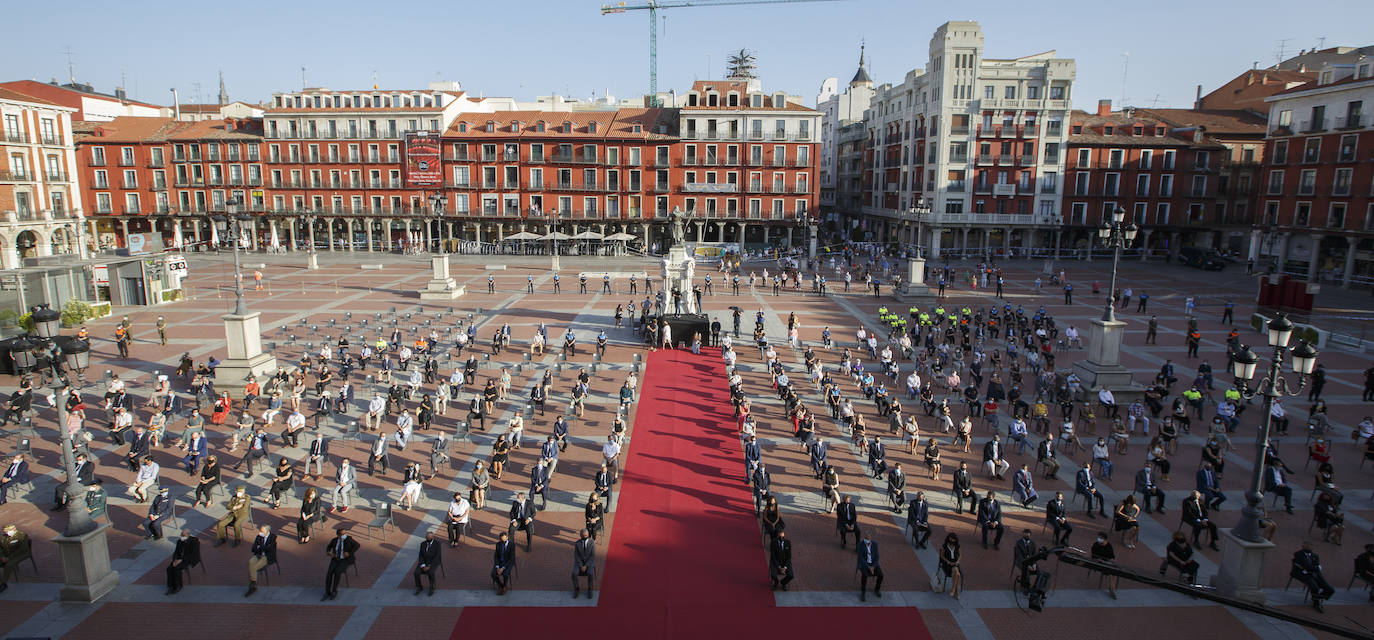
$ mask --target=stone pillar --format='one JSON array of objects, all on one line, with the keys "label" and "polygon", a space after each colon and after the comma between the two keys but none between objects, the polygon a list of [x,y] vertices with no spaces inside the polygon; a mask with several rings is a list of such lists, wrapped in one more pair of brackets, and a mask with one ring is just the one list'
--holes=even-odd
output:
[{"label": "stone pillar", "polygon": [[969,236],[970,228],[966,227],[962,229],[962,243],[961,248],[964,257],[967,257],[969,248]]},{"label": "stone pillar", "polygon": [[1053,232],[1053,241],[1054,257],[1051,259],[1057,259],[1058,257],[1061,246],[1061,239],[1062,233],[1060,229],[1055,229]]},{"label": "stone pillar", "polygon": [[475,231],[475,241],[479,243],[483,242],[482,241],[482,223],[479,222],[474,225]]},{"label": "stone pillar", "polygon": [[432,273],[432,278],[424,289],[419,291],[419,297],[423,300],[445,300],[460,297],[465,291],[465,287],[457,285],[454,279],[449,274],[449,256],[445,254],[438,254],[431,257]]},{"label": "stone pillar", "polygon": [[1277,263],[1277,272],[1282,273],[1286,261],[1289,248],[1289,239],[1291,234],[1285,232],[1281,233],[1276,233],[1274,242],[1279,246],[1274,252]]},{"label": "stone pillar", "polygon": [[258,251],[258,238],[256,221],[249,221],[248,225],[249,239],[249,251]]},{"label": "stone pillar", "polygon": [[314,220],[306,220],[306,229],[307,251],[313,252],[315,244],[314,227],[315,229]]},{"label": "stone pillar", "polygon": [[739,225],[739,235],[738,237],[741,249],[743,250],[745,239],[745,232],[747,227],[746,223],[741,222]]},{"label": "stone pillar", "polygon": [[297,225],[293,219],[287,226],[287,232],[288,244],[291,250],[293,251],[297,250],[297,238],[296,229]]},{"label": "stone pillar", "polygon": [[271,354],[262,352],[259,312],[250,312],[243,315],[229,314],[222,316],[226,334],[226,357],[215,369],[215,384],[232,395],[239,395],[247,378],[251,375],[260,380],[265,380],[277,371],[277,361]]},{"label": "stone pillar", "polygon": [[355,252],[354,231],[354,220],[351,218],[344,218],[346,226],[345,231],[346,232],[345,241],[348,252]]},{"label": "stone pillar", "polygon": [[124,243],[124,247],[127,248],[128,246],[129,228],[128,219],[122,219],[119,221],[122,229],[122,242]]},{"label": "stone pillar", "polygon": [[[193,220],[192,229],[192,234],[193,242],[197,244],[201,243],[201,235],[200,230],[201,226],[199,220]],[[93,235],[89,237],[97,237]]]},{"label": "stone pillar", "polygon": [[173,219],[173,243],[175,248],[179,249],[183,246],[184,242],[182,225],[180,220]]},{"label": "stone pillar", "polygon": [[1343,275],[1341,288],[1350,288],[1352,281],[1357,243],[1357,238],[1349,235],[1346,239],[1348,245],[1344,263],[1342,275]]},{"label": "stone pillar", "polygon": [[793,227],[789,225],[786,229],[786,246],[790,249],[793,245]]},{"label": "stone pillar", "polygon": [[1141,231],[1141,247],[1142,251],[1141,256],[1141,260],[1144,261],[1149,257],[1149,241],[1153,232],[1152,230],[1145,229]]},{"label": "stone pillar", "polygon": [[716,241],[720,243],[725,243],[725,224],[721,223],[717,223],[717,237]]},{"label": "stone pillar", "polygon": [[1024,250],[1026,260],[1031,260],[1033,251],[1035,247],[1035,237],[1038,231],[1036,228],[1031,228],[1024,231],[1023,238],[1023,252]]},{"label": "stone pillar", "polygon": [[1221,544],[1221,557],[1218,563],[1218,573],[1212,578],[1211,583],[1221,595],[1263,605],[1266,600],[1262,585],[1266,555],[1276,545],[1264,540],[1253,542],[1236,537],[1229,528],[1218,531]]},{"label": "stone pillar", "polygon": [[373,218],[364,218],[362,222],[365,228],[366,241],[367,245],[367,252],[375,252],[373,233]]},{"label": "stone pillar", "polygon": [[392,242],[392,228],[393,220],[389,218],[382,220],[383,228],[383,249],[388,252],[391,250]]},{"label": "stone pillar", "polygon": [[1251,231],[1249,245],[1247,249],[1248,260],[1257,262],[1259,257],[1259,252],[1262,240],[1262,231],[1256,229]]},{"label": "stone pillar", "polygon": [[1011,229],[1002,229],[1003,243],[1004,254],[1009,258],[1010,257],[1011,237]]},{"label": "stone pillar", "polygon": [[1170,260],[1176,259],[1179,254],[1180,233],[1176,231],[1170,232],[1169,245],[1167,249],[1167,254]]},{"label": "stone pillar", "polygon": [[1325,234],[1311,234],[1311,246],[1307,272],[1307,278],[1308,282],[1317,282],[1317,273],[1320,261],[1320,246]]},{"label": "stone pillar", "polygon": [[938,261],[940,256],[942,236],[943,229],[939,227],[932,227],[930,230],[930,259]]}]

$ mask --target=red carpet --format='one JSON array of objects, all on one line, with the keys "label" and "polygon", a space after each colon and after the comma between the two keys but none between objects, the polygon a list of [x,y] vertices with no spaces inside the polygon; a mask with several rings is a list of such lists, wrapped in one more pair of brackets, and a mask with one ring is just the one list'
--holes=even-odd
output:
[{"label": "red carpet", "polygon": [[608,550],[599,567],[600,594],[597,608],[557,608],[470,607],[463,610],[452,639],[490,632],[548,633],[560,638],[698,638],[724,631],[733,636],[793,637],[858,631],[900,631],[914,640],[930,637],[915,609],[899,607],[834,608],[817,617],[812,609],[776,608],[768,583],[765,553],[753,511],[750,490],[742,482],[742,454],[716,349],[694,357],[690,352],[669,350],[649,354],[630,449],[621,455],[625,468]]}]

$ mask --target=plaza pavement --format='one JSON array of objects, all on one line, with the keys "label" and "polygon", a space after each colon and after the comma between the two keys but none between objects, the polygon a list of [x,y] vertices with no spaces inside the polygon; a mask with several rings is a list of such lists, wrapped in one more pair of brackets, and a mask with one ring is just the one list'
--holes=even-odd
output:
[{"label": "plaza pavement", "polygon": [[[62,528],[66,516],[47,511],[59,460],[51,408],[40,412],[34,504],[16,500],[0,508],[0,523],[17,523],[35,539],[38,575],[27,564],[0,600],[0,633],[13,637],[92,637],[137,624],[145,637],[182,637],[177,620],[192,620],[209,637],[256,635],[287,622],[270,636],[353,638],[448,634],[465,606],[595,606],[596,600],[570,600],[567,588],[567,558],[603,440],[616,411],[615,394],[639,350],[635,334],[611,327],[614,305],[642,301],[619,281],[615,295],[602,295],[594,278],[585,295],[577,294],[577,271],[658,271],[653,260],[563,258],[562,295],[553,295],[548,257],[454,256],[453,275],[469,292],[451,303],[420,302],[415,294],[431,277],[424,257],[324,254],[319,271],[305,271],[303,255],[247,257],[248,271],[264,262],[265,292],[247,291],[250,309],[262,313],[263,338],[283,364],[296,363],[307,343],[316,351],[325,335],[332,343],[345,325],[356,350],[361,335],[373,342],[395,308],[403,331],[430,321],[449,345],[446,329],[474,313],[480,354],[503,321],[513,324],[513,350],[494,357],[478,381],[520,361],[536,324],[547,322],[553,346],[571,323],[581,343],[572,365],[589,365],[595,333],[605,328],[613,343],[594,379],[586,417],[571,420],[573,445],[563,454],[532,553],[522,554],[519,584],[502,599],[487,586],[491,547],[513,492],[524,488],[541,439],[549,431],[555,412],[526,421],[526,449],[513,452],[505,480],[495,482],[485,511],[477,513],[464,548],[446,551],[438,595],[413,597],[410,577],[422,532],[438,526],[451,492],[465,486],[474,460],[484,458],[543,370],[556,364],[558,348],[513,374],[512,395],[488,420],[489,432],[456,447],[451,465],[425,484],[424,500],[414,511],[395,510],[396,527],[366,536],[374,505],[399,498],[400,470],[409,460],[428,468],[429,434],[422,431],[404,453],[392,449],[392,471],[383,478],[360,473],[360,506],[328,524],[350,523],[362,544],[357,571],[336,601],[320,603],[326,533],[301,546],[294,539],[294,520],[304,486],[332,487],[332,464],[320,481],[301,481],[279,511],[264,503],[270,471],[262,465],[253,475],[228,471],[243,451],[227,454],[226,428],[209,426],[212,447],[225,467],[225,484],[249,483],[256,519],[278,530],[282,573],[245,600],[247,547],[210,547],[211,533],[202,535],[206,572],[194,571],[182,593],[164,597],[163,572],[173,542],[144,540],[139,524],[146,509],[123,495],[132,474],[116,465],[121,451],[98,438],[99,472],[111,494],[109,541],[122,586],[94,606],[57,603],[62,570],[50,538]],[[846,492],[859,504],[861,523],[884,548],[885,597],[868,606],[916,605],[936,638],[999,638],[1102,634],[1110,624],[1118,637],[1157,637],[1172,631],[1266,638],[1312,638],[1300,627],[1123,581],[1114,601],[1081,569],[1055,566],[1057,580],[1044,614],[1022,612],[1010,593],[1011,544],[1027,526],[1042,544],[1043,501],[1057,489],[1072,497],[1073,472],[1088,453],[1070,453],[1056,481],[1036,479],[1042,500],[1029,512],[1010,500],[1010,481],[994,483],[977,470],[987,433],[979,424],[968,455],[944,446],[945,470],[941,482],[929,481],[917,455],[892,445],[888,456],[908,470],[910,494],[923,489],[932,504],[933,543],[955,530],[963,541],[967,591],[959,601],[931,590],[935,551],[912,549],[901,530],[905,519],[886,511],[882,485],[863,474],[866,466],[839,436],[817,391],[807,389],[802,401],[817,412]],[[86,400],[96,405],[101,372],[119,372],[141,403],[154,371],[170,372],[183,351],[199,362],[224,352],[221,316],[234,306],[229,256],[192,255],[187,300],[161,307],[128,309],[91,324],[93,355]],[[783,607],[857,606],[852,552],[839,550],[831,516],[824,513],[805,455],[790,434],[755,349],[740,348],[741,370],[759,418],[759,433],[796,549],[797,579],[791,591],[774,596]],[[1171,357],[1185,385],[1196,363],[1185,358],[1183,298],[1198,295],[1204,355],[1226,381],[1221,303],[1233,294],[1242,340],[1263,345],[1263,336],[1247,329],[1254,286],[1239,267],[1217,274],[1153,262],[1122,264],[1122,285],[1151,294],[1149,311],[1160,316],[1159,346],[1143,346],[1144,317],[1132,307],[1119,313],[1129,324],[1122,360],[1145,383]],[[1342,547],[1314,540],[1337,593],[1324,615],[1374,626],[1374,611],[1363,591],[1345,592],[1353,556],[1374,537],[1373,464],[1359,469],[1360,453],[1347,434],[1371,405],[1360,402],[1361,371],[1370,365],[1370,356],[1328,347],[1320,358],[1330,374],[1325,393],[1334,425],[1337,480],[1346,495],[1347,533]],[[828,297],[758,288],[734,296],[713,267],[701,265],[716,283],[704,306],[729,330],[729,306],[742,306],[747,330],[754,310],[764,310],[768,335],[781,343],[788,312],[798,314],[802,337],[833,368],[841,353],[819,349],[821,329],[828,325],[839,345],[851,344],[860,321],[873,328],[877,307],[905,308],[887,296],[876,301],[857,284],[845,295],[834,276]],[[1042,303],[1063,327],[1074,323],[1086,336],[1088,320],[1101,314],[1101,298],[1089,295],[1092,280],[1107,281],[1109,262],[1061,262],[1075,288],[1074,305],[1065,305],[1058,287],[1034,288],[1041,262],[1007,261],[1007,301],[1032,313]],[[1179,503],[1192,484],[1202,438],[1185,436],[1177,454],[1165,515],[1143,516],[1139,547],[1128,552],[1113,535],[1121,564],[1149,572],[1157,567],[1169,535],[1179,524]],[[1265,579],[1270,604],[1303,611],[1301,588],[1285,589],[1289,557],[1306,535],[1311,503],[1311,468],[1294,473],[1296,515],[1274,512],[1280,527]],[[970,461],[976,490],[997,489],[1003,501],[1008,531],[1003,551],[980,549],[971,516],[949,509],[949,476],[960,460]],[[1238,514],[1254,448],[1247,436],[1261,410],[1247,411],[1222,483],[1228,499],[1214,519],[1229,527]],[[210,529],[224,507],[190,510],[189,477],[176,463],[180,452],[165,447],[154,451],[187,528]],[[1111,480],[1100,482],[1109,507],[1129,491],[1147,441],[1136,435]],[[1283,458],[1297,469],[1307,457],[1302,421],[1308,403],[1295,397],[1288,404],[1294,427],[1278,444]],[[119,316],[127,313],[134,324],[131,359],[118,359],[110,337]],[[844,379],[840,385],[875,433],[886,433],[872,403]],[[1089,519],[1076,507],[1074,545],[1084,547],[1111,522]],[[990,295],[954,287],[945,306],[987,307]],[[550,408],[565,402],[577,368],[567,365],[555,376]],[[363,462],[364,442],[332,441],[330,455]],[[805,380],[800,352],[778,347],[793,379]],[[1216,572],[1217,553],[1201,551],[1201,583]],[[158,346],[153,323],[159,314],[169,321],[169,345]],[[355,375],[355,419],[372,390]],[[435,425],[450,432],[467,411],[452,408]],[[1358,308],[1358,298],[1332,291],[1332,308]],[[300,461],[305,451],[273,444],[272,452]],[[92,409],[88,426],[103,436],[103,411]],[[614,511],[598,547],[603,555],[614,530]],[[1057,367],[1065,371],[1082,351],[1058,355]],[[537,293],[525,294],[526,275],[534,275]],[[444,378],[462,360],[440,362]],[[925,438],[934,423],[917,412]],[[496,293],[487,293],[487,274],[496,276]],[[761,543],[759,588],[766,588]],[[1031,451],[1008,461],[1034,463]],[[345,424],[338,420],[324,429],[336,435]],[[632,411],[626,447],[634,447]],[[381,263],[381,270],[361,269],[360,263]],[[135,423],[148,421],[141,406]]]}]

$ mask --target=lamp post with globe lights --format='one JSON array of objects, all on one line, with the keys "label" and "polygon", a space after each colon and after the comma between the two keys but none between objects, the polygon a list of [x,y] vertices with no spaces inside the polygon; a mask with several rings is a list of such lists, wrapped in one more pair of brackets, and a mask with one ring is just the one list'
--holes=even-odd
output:
[{"label": "lamp post with globe lights", "polygon": [[[53,539],[58,546],[63,567],[64,585],[59,592],[61,601],[92,602],[109,593],[118,585],[118,573],[111,570],[106,530],[110,525],[96,523],[85,508],[84,487],[78,480],[73,443],[74,435],[68,427],[67,394],[72,385],[58,364],[65,365],[66,371],[75,371],[79,382],[84,380],[84,373],[89,366],[89,345],[86,341],[60,334],[61,314],[43,304],[32,309],[33,333],[39,345],[51,345],[52,373],[49,389],[56,400],[57,426],[61,442],[63,467],[67,478],[65,491],[68,519],[63,531]],[[31,357],[22,362],[16,359],[16,364],[27,367],[37,367],[37,361]]]},{"label": "lamp post with globe lights", "polygon": [[[1248,489],[1245,495],[1246,503],[1241,510],[1240,519],[1234,527],[1220,532],[1222,551],[1217,573],[1211,582],[1221,595],[1262,604],[1266,598],[1262,587],[1266,555],[1275,545],[1262,536],[1260,522],[1264,515],[1263,474],[1273,418],[1271,411],[1274,402],[1282,397],[1299,395],[1315,365],[1318,352],[1308,343],[1302,340],[1295,349],[1288,346],[1294,329],[1294,324],[1282,314],[1267,323],[1267,337],[1273,353],[1265,376],[1252,384],[1260,359],[1248,346],[1242,345],[1233,360],[1233,372],[1241,398],[1248,399],[1263,395],[1262,423],[1257,430],[1255,455]],[[1285,353],[1291,354],[1291,369],[1300,376],[1295,387],[1281,372]]]},{"label": "lamp post with globe lights", "polygon": [[1113,294],[1117,280],[1120,253],[1122,249],[1130,246],[1138,231],[1136,225],[1125,221],[1126,211],[1119,207],[1113,211],[1109,220],[1104,220],[1097,233],[1104,246],[1113,249],[1111,282],[1102,316],[1091,321],[1087,343],[1088,351],[1085,358],[1075,363],[1074,367],[1082,382],[1084,387],[1091,389],[1127,390],[1136,388],[1131,372],[1120,363],[1120,352],[1126,324],[1115,317]]}]

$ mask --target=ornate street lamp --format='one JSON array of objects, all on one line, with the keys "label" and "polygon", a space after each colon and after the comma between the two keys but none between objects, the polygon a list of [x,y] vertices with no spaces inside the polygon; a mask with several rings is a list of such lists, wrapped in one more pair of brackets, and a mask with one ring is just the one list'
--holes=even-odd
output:
[{"label": "ornate street lamp", "polygon": [[1118,206],[1112,213],[1110,222],[1104,220],[1102,224],[1098,229],[1098,235],[1104,246],[1113,250],[1113,259],[1111,277],[1111,284],[1108,290],[1107,299],[1102,320],[1109,322],[1115,321],[1114,308],[1114,296],[1117,281],[1120,252],[1122,248],[1130,246],[1137,234],[1138,228],[1134,223],[1124,224],[1126,211]]},{"label": "ornate street lamp", "polygon": [[235,306],[233,314],[239,316],[246,314],[239,248],[241,233],[240,222],[249,216],[238,216],[237,207],[242,201],[236,196],[232,196],[226,200],[226,215],[214,217],[214,223],[220,231],[230,233],[233,245],[235,284]]},{"label": "ornate street lamp", "polygon": [[[1242,398],[1248,400],[1257,396],[1264,397],[1263,422],[1256,439],[1256,451],[1249,488],[1245,495],[1246,505],[1242,508],[1240,520],[1231,531],[1236,537],[1249,542],[1260,542],[1264,540],[1260,532],[1259,521],[1263,514],[1263,477],[1272,421],[1271,407],[1276,399],[1298,395],[1305,386],[1319,354],[1307,341],[1300,341],[1297,347],[1290,349],[1288,345],[1294,329],[1294,324],[1281,314],[1267,324],[1268,344],[1274,349],[1265,376],[1250,386],[1250,382],[1255,376],[1259,358],[1248,346],[1242,345],[1233,362],[1233,372]],[[1287,378],[1281,374],[1284,354],[1291,353],[1291,368],[1299,377],[1296,387],[1291,386]]]}]

